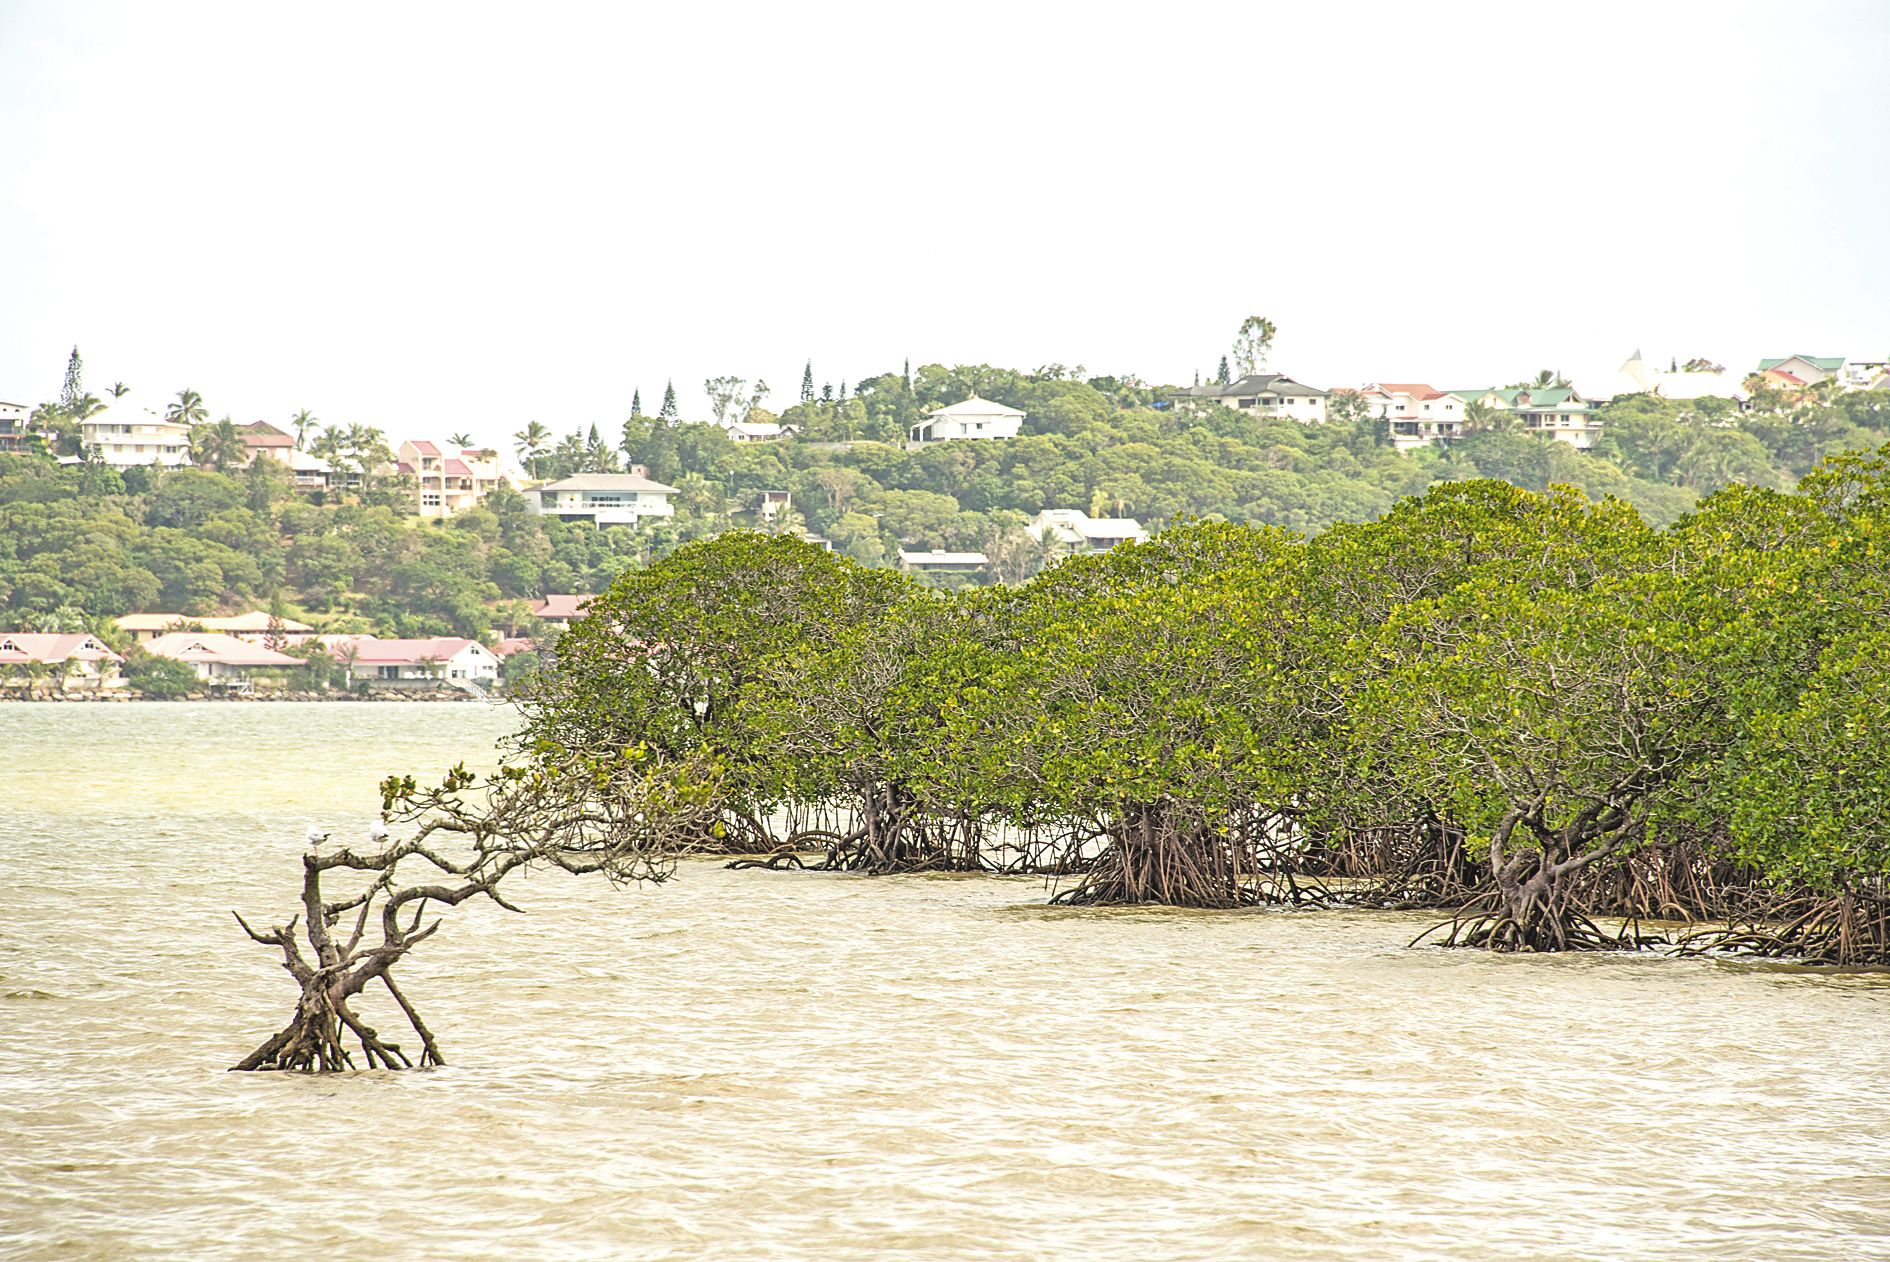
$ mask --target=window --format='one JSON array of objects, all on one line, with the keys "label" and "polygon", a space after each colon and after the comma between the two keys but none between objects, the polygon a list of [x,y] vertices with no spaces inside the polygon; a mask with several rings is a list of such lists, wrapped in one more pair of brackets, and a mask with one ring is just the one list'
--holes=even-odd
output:
[{"label": "window", "polygon": [[377,666],[377,677],[381,679],[386,679],[390,680],[399,678],[399,667],[390,665]]}]

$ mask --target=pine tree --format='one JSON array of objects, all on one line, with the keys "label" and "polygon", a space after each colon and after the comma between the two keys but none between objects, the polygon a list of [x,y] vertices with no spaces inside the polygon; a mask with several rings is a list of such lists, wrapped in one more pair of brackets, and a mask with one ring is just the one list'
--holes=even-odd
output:
[{"label": "pine tree", "polygon": [[642,416],[642,407],[640,397],[640,390],[633,390],[633,397],[631,405],[630,414],[633,418]]},{"label": "pine tree", "polygon": [[672,380],[666,383],[665,394],[659,412],[659,418],[669,422],[677,419],[677,402]]},{"label": "pine tree", "polygon": [[1194,374],[1194,386],[1198,388],[1200,385],[1200,374],[1198,368]]},{"label": "pine tree", "polygon": [[909,356],[904,362],[902,377],[903,391],[906,396],[910,397],[912,393],[912,380]]},{"label": "pine tree", "polygon": [[1225,386],[1231,384],[1230,366],[1227,356],[1222,356],[1219,363],[1217,380],[1220,385]]},{"label": "pine tree", "polygon": [[833,388],[830,382],[822,385],[821,394],[822,403],[831,403],[833,400]]},{"label": "pine tree", "polygon": [[60,405],[63,410],[69,413],[74,412],[84,395],[82,384],[82,362],[79,350],[75,344],[70,354],[62,388]]},{"label": "pine tree", "polygon": [[837,397],[840,402],[845,402],[847,395],[847,386],[843,379],[838,386]]},{"label": "pine tree", "polygon": [[801,383],[800,400],[803,405],[813,402],[815,389],[811,365],[811,359],[805,365]]}]

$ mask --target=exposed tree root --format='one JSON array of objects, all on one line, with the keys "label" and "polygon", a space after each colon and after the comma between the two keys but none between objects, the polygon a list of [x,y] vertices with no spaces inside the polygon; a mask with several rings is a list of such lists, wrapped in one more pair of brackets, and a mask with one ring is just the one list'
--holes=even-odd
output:
[{"label": "exposed tree root", "polygon": [[1245,829],[1221,830],[1181,818],[1160,806],[1132,808],[1102,829],[1108,845],[1075,886],[1053,896],[1052,903],[1072,906],[1154,904],[1203,908],[1236,908],[1276,900],[1258,878],[1273,871],[1259,861]]},{"label": "exposed tree root", "polygon": [[1719,951],[1758,958],[1790,960],[1813,965],[1861,967],[1890,965],[1890,893],[1880,881],[1869,886],[1823,897],[1796,896],[1768,910],[1772,914],[1739,924],[1693,931],[1680,939],[1676,949],[1687,956]]}]

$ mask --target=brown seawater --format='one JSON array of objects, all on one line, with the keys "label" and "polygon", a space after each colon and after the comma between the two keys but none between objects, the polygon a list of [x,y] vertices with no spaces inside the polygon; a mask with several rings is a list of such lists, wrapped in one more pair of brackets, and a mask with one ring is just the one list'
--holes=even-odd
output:
[{"label": "brown seawater", "polygon": [[1501,958],[1404,946],[1429,918],[1385,914],[1051,910],[1036,879],[874,878],[743,872],[691,861],[668,886],[639,892],[538,874],[515,889],[529,914],[465,907],[401,971],[452,1063],[438,1072],[317,1077],[224,1072],[286,1017],[294,991],[269,952],[246,941],[228,912],[285,920],[295,899],[301,831],[311,821],[357,837],[371,820],[379,775],[489,762],[511,714],[477,705],[0,705],[0,1188],[0,1257],[36,1259],[343,1257],[410,1258],[1565,1258],[1890,1258],[1890,978],[1655,957]]}]

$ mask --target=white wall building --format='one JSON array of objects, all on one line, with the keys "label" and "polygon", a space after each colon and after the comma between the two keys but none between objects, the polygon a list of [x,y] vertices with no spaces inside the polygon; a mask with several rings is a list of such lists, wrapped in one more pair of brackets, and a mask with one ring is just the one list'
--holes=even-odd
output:
[{"label": "white wall building", "polygon": [[165,420],[161,414],[149,408],[137,406],[126,397],[116,399],[103,411],[81,422],[81,437],[86,450],[97,454],[104,463],[119,468],[154,465],[172,467],[190,463],[189,430],[185,424]]},{"label": "white wall building", "polygon": [[935,410],[911,428],[910,439],[913,444],[962,439],[1007,439],[1016,437],[1026,414],[1022,411],[974,395],[965,401]]},{"label": "white wall building", "polygon": [[1148,540],[1148,532],[1137,520],[1128,518],[1093,518],[1080,509],[1046,509],[1037,514],[1027,525],[1032,537],[1046,537],[1061,556],[1105,551],[1121,543],[1139,543]]},{"label": "white wall building", "polygon": [[952,573],[970,574],[978,572],[988,565],[987,555],[978,551],[950,552],[941,550],[915,551],[901,549],[898,554],[900,571],[917,574]]},{"label": "white wall building", "polygon": [[667,518],[675,515],[670,499],[676,492],[676,488],[648,479],[640,465],[627,474],[579,474],[534,488],[526,493],[536,513],[541,515],[589,519],[599,526],[625,524],[634,526],[646,518]]},{"label": "white wall building", "polygon": [[1386,422],[1394,449],[1403,452],[1459,437],[1462,431],[1464,399],[1423,383],[1373,383],[1361,388],[1359,393],[1371,415]]},{"label": "white wall building", "polygon": [[474,692],[494,686],[499,680],[500,657],[476,641],[461,637],[440,637],[413,639],[381,639],[372,635],[324,637],[323,641],[338,662],[346,668],[350,681],[367,682],[370,686],[412,690],[449,686]]}]

